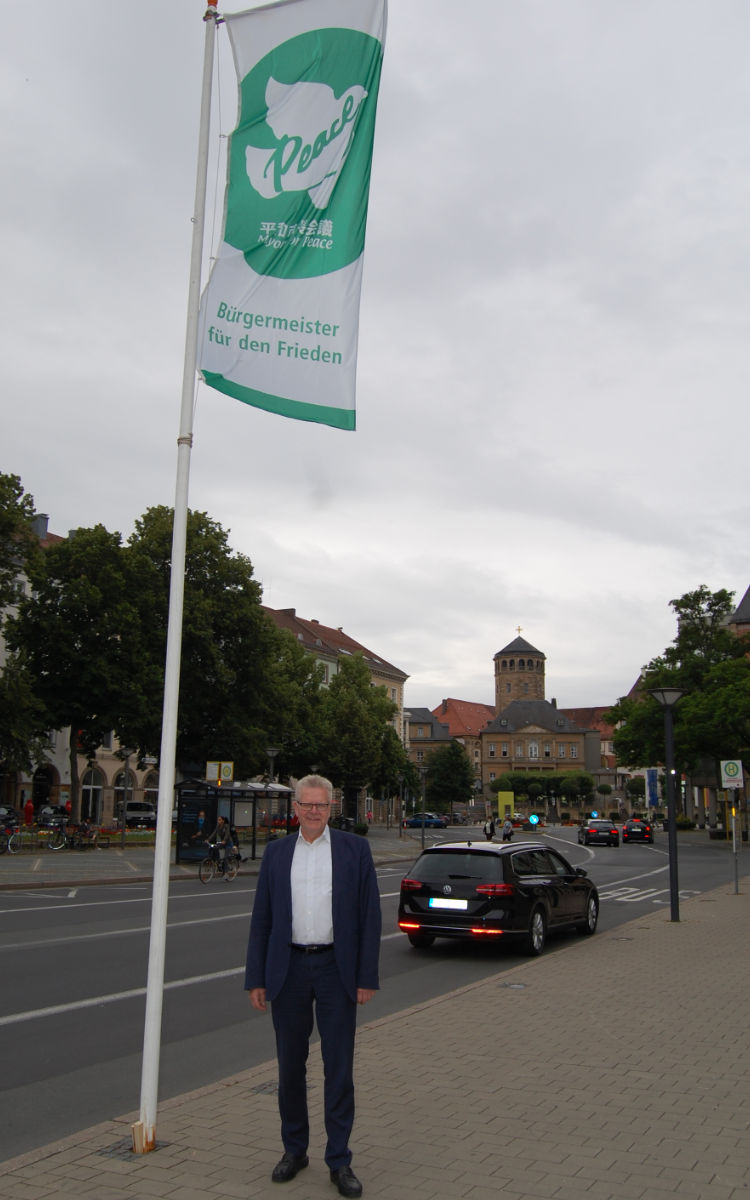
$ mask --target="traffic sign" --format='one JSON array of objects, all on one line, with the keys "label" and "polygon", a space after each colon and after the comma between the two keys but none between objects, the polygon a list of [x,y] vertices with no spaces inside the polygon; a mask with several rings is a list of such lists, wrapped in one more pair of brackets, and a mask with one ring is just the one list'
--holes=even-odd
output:
[{"label": "traffic sign", "polygon": [[532,814],[529,818],[530,823],[534,826],[539,822],[539,818],[537,814]]},{"label": "traffic sign", "polygon": [[737,789],[743,787],[743,769],[741,760],[724,760],[720,762],[722,782],[721,785],[723,789]]}]

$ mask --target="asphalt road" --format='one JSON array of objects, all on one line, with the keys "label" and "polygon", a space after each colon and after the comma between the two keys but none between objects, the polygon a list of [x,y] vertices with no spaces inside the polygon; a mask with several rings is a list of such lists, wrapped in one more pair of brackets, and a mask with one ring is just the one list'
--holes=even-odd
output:
[{"label": "asphalt road", "polygon": [[[138,1107],[151,892],[149,884],[69,889],[39,889],[1,894],[0,1091],[0,1161]],[[255,879],[241,876],[233,883],[203,887],[196,881],[173,886],[170,898],[160,1088],[161,1099],[190,1090],[274,1057],[271,1017],[253,1012],[242,989],[242,967]],[[396,865],[378,870],[384,921],[381,961],[381,989],[361,1019],[373,1020],[517,964],[518,956],[497,947],[438,941],[430,951],[415,952],[396,928],[398,886],[406,867]],[[669,905],[667,835],[658,832],[655,846],[578,847],[575,829],[560,829],[543,835],[576,865],[585,867],[599,887],[602,900],[599,928],[610,929],[660,905]],[[727,844],[680,839],[680,890],[683,897],[733,883],[733,857]],[[426,833],[426,841],[465,839],[466,829]],[[545,953],[564,953],[570,936],[551,938]],[[739,858],[742,876],[750,869],[747,847]]]}]

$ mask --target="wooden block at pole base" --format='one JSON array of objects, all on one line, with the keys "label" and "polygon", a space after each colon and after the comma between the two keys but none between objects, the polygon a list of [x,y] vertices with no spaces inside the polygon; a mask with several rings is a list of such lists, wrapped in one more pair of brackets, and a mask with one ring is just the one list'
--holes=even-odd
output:
[{"label": "wooden block at pole base", "polygon": [[147,1129],[146,1125],[141,1121],[133,1124],[131,1129],[132,1135],[132,1148],[134,1153],[139,1154],[147,1153],[154,1150],[156,1146],[155,1131]]}]

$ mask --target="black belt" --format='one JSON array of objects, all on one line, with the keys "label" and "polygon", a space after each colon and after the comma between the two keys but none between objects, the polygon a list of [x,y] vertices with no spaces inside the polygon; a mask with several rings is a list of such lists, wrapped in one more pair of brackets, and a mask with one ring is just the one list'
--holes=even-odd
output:
[{"label": "black belt", "polygon": [[333,949],[333,943],[323,944],[308,944],[310,945],[290,943],[290,949],[307,954],[313,954],[320,953]]}]

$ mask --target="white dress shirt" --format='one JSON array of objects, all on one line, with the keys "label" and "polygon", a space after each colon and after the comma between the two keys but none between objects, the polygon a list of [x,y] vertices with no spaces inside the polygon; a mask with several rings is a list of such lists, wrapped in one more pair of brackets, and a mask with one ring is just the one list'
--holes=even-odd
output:
[{"label": "white dress shirt", "polygon": [[332,867],[330,829],[326,826],[321,834],[312,842],[308,842],[300,832],[297,838],[291,868],[292,916],[292,943],[310,946],[333,943],[332,906]]}]

